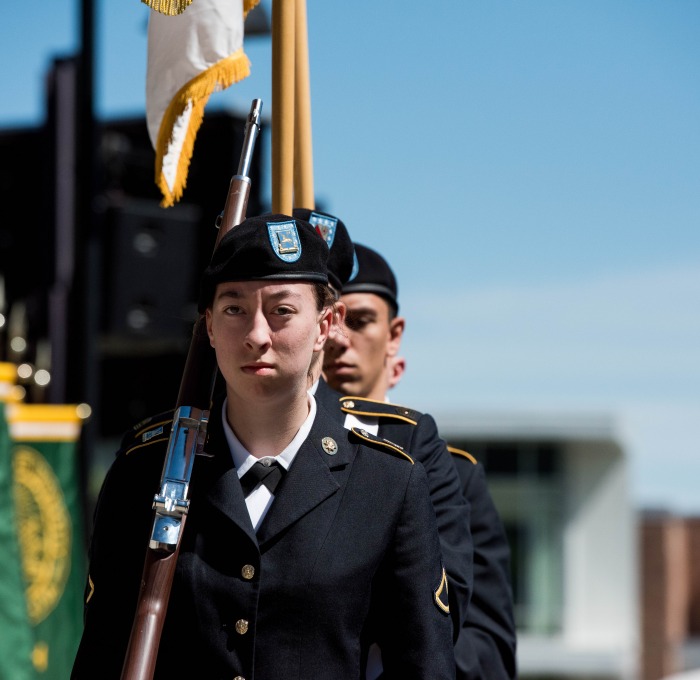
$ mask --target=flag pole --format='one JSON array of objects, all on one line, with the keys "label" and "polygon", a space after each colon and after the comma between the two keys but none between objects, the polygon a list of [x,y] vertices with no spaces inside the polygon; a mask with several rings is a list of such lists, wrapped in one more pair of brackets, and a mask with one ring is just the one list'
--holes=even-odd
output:
[{"label": "flag pole", "polygon": [[273,0],[272,9],[272,212],[292,215],[293,197],[295,107],[294,102],[295,78],[294,74],[295,48],[294,28],[295,22],[295,0]]},{"label": "flag pole", "polygon": [[313,170],[309,61],[307,18],[306,0],[295,0],[295,101],[294,158],[294,207],[315,209]]}]

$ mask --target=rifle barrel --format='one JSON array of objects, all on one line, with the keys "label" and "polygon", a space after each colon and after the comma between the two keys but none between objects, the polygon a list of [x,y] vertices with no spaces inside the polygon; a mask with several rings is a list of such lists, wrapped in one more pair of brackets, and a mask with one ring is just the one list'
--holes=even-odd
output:
[{"label": "rifle barrel", "polygon": [[[152,680],[182,536],[189,507],[189,485],[195,454],[200,453],[204,444],[217,369],[214,352],[209,343],[204,316],[200,315],[195,324],[181,383],[161,479],[161,486],[153,501],[154,518],[151,536],[146,552],[140,593],[121,676],[122,680]],[[237,174],[232,177],[214,249],[225,234],[245,219],[250,187],[249,173],[256,139],[260,128],[261,99],[254,99],[246,124],[244,142]]]}]

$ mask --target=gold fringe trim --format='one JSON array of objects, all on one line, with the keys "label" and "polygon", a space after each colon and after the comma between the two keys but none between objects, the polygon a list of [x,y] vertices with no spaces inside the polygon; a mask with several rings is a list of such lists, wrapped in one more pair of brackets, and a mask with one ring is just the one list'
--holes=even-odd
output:
[{"label": "gold fringe trim", "polygon": [[[184,85],[173,98],[165,112],[160,126],[156,148],[156,165],[155,180],[163,196],[161,207],[172,207],[182,196],[185,186],[196,135],[202,122],[205,106],[211,94],[218,89],[224,89],[248,76],[250,72],[250,63],[242,47],[231,55],[221,60]],[[174,125],[191,102],[192,106],[191,117],[178,161],[173,190],[170,190],[162,172],[163,160],[169,145]]]},{"label": "gold fringe trim", "polygon": [[260,0],[244,0],[243,13],[244,11],[244,19],[247,15],[247,14],[259,4]]},{"label": "gold fringe trim", "polygon": [[[192,0],[142,0],[142,3],[154,10],[168,16],[176,16],[183,13],[192,2]],[[249,12],[259,4],[261,0],[244,0],[243,12],[245,18]]]},{"label": "gold fringe trim", "polygon": [[192,0],[142,0],[142,3],[153,9],[153,10],[168,16],[175,16],[183,13],[192,2]]}]

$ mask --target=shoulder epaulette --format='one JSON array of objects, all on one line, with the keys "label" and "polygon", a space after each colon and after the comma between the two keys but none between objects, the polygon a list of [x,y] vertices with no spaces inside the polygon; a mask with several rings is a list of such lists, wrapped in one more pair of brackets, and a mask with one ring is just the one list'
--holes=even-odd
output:
[{"label": "shoulder epaulette", "polygon": [[143,447],[159,442],[168,440],[172,426],[174,410],[170,410],[147,418],[134,425],[124,436],[121,443],[120,452],[123,455],[128,455],[134,451]]},{"label": "shoulder epaulette", "polygon": [[355,427],[350,430],[354,435],[362,441],[362,443],[372,448],[386,452],[409,461],[413,464],[414,462],[411,456],[399,445],[386,439],[377,436],[361,428]]},{"label": "shoulder epaulette", "polygon": [[465,458],[474,464],[478,462],[474,456],[466,451],[448,445],[447,448],[449,452],[453,455]]},{"label": "shoulder epaulette", "polygon": [[422,413],[413,409],[400,405],[363,398],[345,396],[340,399],[341,409],[344,413],[349,413],[356,416],[367,416],[383,418],[406,422],[415,425],[421,417]]}]

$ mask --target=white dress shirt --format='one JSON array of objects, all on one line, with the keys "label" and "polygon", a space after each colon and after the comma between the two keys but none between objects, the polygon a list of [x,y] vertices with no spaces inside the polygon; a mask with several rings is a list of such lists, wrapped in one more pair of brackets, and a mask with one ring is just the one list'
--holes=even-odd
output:
[{"label": "white dress shirt", "polygon": [[[239,480],[256,462],[268,459],[276,460],[285,471],[289,469],[299,449],[308,436],[316,415],[317,408],[314,397],[309,394],[309,413],[299,430],[289,444],[280,452],[273,455],[257,458],[251,454],[238,439],[229,424],[226,417],[227,399],[225,399],[222,408],[222,419],[223,427]],[[253,526],[256,531],[269,509],[274,499],[274,495],[267,488],[264,484],[260,483],[245,499],[247,507]]]}]

